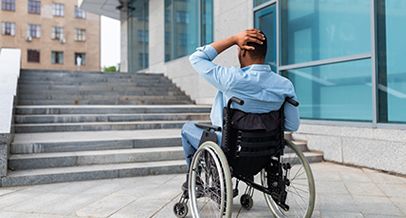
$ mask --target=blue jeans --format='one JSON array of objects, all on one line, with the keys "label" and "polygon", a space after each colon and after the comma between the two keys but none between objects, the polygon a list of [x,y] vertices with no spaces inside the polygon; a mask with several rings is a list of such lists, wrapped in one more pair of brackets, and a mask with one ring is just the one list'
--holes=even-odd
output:
[{"label": "blue jeans", "polygon": [[[203,129],[199,128],[195,126],[195,122],[187,122],[183,125],[181,133],[182,139],[182,144],[184,152],[184,156],[188,167],[190,166],[192,158],[197,149],[198,149],[200,140],[203,132]],[[219,145],[221,145],[221,132],[216,132]]]}]

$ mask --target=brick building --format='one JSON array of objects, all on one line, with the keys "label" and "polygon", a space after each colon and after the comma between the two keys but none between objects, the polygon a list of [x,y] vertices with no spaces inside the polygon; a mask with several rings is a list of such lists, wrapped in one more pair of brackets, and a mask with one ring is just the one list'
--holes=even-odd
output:
[{"label": "brick building", "polygon": [[17,48],[21,49],[22,55],[22,69],[53,69],[73,71],[100,71],[100,16],[94,14],[88,13],[77,7],[77,1],[51,0],[1,0],[0,21],[0,48]]}]

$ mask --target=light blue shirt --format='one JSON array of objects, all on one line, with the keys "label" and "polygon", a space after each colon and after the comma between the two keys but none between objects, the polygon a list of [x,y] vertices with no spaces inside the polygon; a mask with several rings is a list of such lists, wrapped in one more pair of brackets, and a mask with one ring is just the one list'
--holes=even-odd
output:
[{"label": "light blue shirt", "polygon": [[[202,47],[197,48],[195,52],[189,58],[190,62],[195,70],[206,80],[218,90],[212,108],[210,116],[212,124],[218,126],[222,126],[223,118],[223,109],[230,98],[234,96],[244,100],[245,104],[241,106],[233,103],[232,107],[251,113],[264,113],[272,111],[279,110],[283,103],[286,97],[292,97],[296,100],[296,96],[293,85],[288,79],[277,74],[273,73],[269,65],[261,64],[256,64],[242,68],[230,67],[222,67],[212,62],[218,54],[216,50],[211,45],[207,45]],[[285,129],[289,131],[295,131],[298,129],[300,122],[298,108],[288,103],[284,105],[285,121]]]}]

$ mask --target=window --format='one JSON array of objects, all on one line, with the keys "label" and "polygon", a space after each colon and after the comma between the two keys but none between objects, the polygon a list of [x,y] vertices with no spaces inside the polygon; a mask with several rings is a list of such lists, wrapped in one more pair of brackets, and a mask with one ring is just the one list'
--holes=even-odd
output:
[{"label": "window", "polygon": [[[128,62],[128,72],[136,72],[143,69],[148,68],[149,64],[148,55],[140,55],[143,54],[148,54],[149,48],[149,0],[130,0],[129,3],[129,7],[134,9],[129,11],[128,16],[128,60],[132,60]],[[158,45],[151,45],[154,46],[160,46]]]},{"label": "window", "polygon": [[64,31],[63,27],[55,26],[52,29],[52,34],[51,38],[57,40],[64,40]]},{"label": "window", "polygon": [[176,14],[176,22],[178,23],[182,23],[186,24],[189,23],[188,14],[186,11],[177,11]]},{"label": "window", "polygon": [[148,53],[139,53],[138,59],[139,63],[143,64],[148,63]]},{"label": "window", "polygon": [[11,22],[3,22],[2,25],[2,35],[15,36],[16,28],[16,24]]},{"label": "window", "polygon": [[378,17],[377,21],[378,27],[378,46],[377,50],[378,54],[378,104],[378,118],[379,122],[400,123],[406,123],[406,63],[405,59],[406,43],[405,39],[406,31],[405,25],[406,21],[406,16],[405,12],[406,8],[406,1],[402,0],[379,0]]},{"label": "window", "polygon": [[40,52],[39,50],[29,49],[27,51],[27,62],[34,63],[40,63]]},{"label": "window", "polygon": [[29,0],[28,3],[28,13],[33,14],[40,14],[41,12],[41,4],[40,0]]},{"label": "window", "polygon": [[267,37],[267,53],[265,58],[265,62],[270,65],[273,72],[277,72],[278,67],[277,58],[277,42],[276,38],[277,34],[276,22],[277,18],[276,10],[276,4],[273,4],[255,11],[254,18],[255,28],[257,28],[264,32]]},{"label": "window", "polygon": [[149,38],[148,31],[146,30],[138,30],[138,35],[137,33],[138,41],[138,42],[143,43],[148,43]]},{"label": "window", "polygon": [[86,12],[82,9],[77,6],[75,6],[75,17],[81,19],[86,19]]},{"label": "window", "polygon": [[64,4],[60,3],[53,3],[52,8],[52,10],[53,16],[57,16],[62,17],[64,16]]},{"label": "window", "polygon": [[40,38],[41,34],[41,26],[37,24],[28,24],[27,36],[33,38]]},{"label": "window", "polygon": [[201,39],[201,43],[202,45],[207,44],[212,42],[213,38],[213,1],[211,0],[201,0],[201,26],[200,31],[201,31],[200,35]]},{"label": "window", "polygon": [[51,63],[54,64],[63,64],[64,62],[64,53],[61,51],[52,51],[51,54]]},{"label": "window", "polygon": [[74,56],[74,62],[76,66],[81,66],[86,65],[86,54],[84,53],[75,53]]},{"label": "window", "polygon": [[372,121],[372,89],[371,85],[372,81],[372,71],[370,58],[365,60],[353,61],[349,62],[289,70],[281,73],[294,83],[296,93],[300,102],[300,110],[301,118],[310,119],[339,120]]},{"label": "window", "polygon": [[75,31],[76,32],[75,36],[75,40],[78,41],[86,41],[86,31],[87,30],[83,29],[76,28]]},{"label": "window", "polygon": [[357,54],[361,54],[370,53],[371,49],[371,29],[370,25],[371,19],[371,1],[365,0],[328,0],[323,1],[315,0],[291,0],[287,1],[280,1],[282,10],[281,17],[281,50],[282,52],[281,57],[282,65],[287,65],[307,62],[340,57],[351,56]]},{"label": "window", "polygon": [[187,46],[187,36],[188,38],[187,34],[181,33],[180,33],[177,38],[178,40],[178,44],[181,46]]},{"label": "window", "polygon": [[[191,53],[199,46],[211,42],[213,37],[213,0],[186,0],[182,1],[170,0],[165,0],[165,61],[169,61],[181,57],[185,56]],[[183,39],[179,39],[180,36]]]},{"label": "window", "polygon": [[2,0],[1,3],[1,7],[3,11],[15,11],[16,9],[16,5],[15,0]]}]

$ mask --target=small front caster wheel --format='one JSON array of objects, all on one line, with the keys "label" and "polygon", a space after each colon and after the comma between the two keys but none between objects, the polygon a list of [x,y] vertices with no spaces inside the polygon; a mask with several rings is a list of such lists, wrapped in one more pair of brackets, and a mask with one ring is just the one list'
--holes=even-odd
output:
[{"label": "small front caster wheel", "polygon": [[240,201],[241,204],[244,209],[249,210],[253,207],[253,200],[251,196],[247,194],[245,194],[241,196]]},{"label": "small front caster wheel", "polygon": [[176,216],[176,217],[181,218],[185,218],[188,213],[188,207],[186,203],[181,203],[179,202],[175,204],[173,209]]}]

